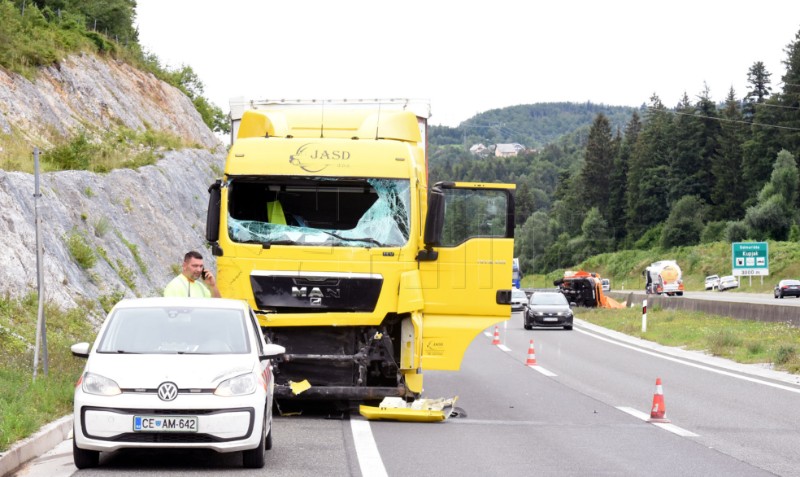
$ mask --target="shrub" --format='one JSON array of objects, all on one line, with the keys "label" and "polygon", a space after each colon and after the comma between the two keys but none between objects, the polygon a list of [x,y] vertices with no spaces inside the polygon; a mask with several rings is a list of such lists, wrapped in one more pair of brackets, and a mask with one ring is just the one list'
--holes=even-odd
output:
[{"label": "shrub", "polygon": [[92,248],[89,244],[86,239],[77,229],[73,228],[65,240],[69,252],[80,267],[87,271],[95,265],[97,258]]}]

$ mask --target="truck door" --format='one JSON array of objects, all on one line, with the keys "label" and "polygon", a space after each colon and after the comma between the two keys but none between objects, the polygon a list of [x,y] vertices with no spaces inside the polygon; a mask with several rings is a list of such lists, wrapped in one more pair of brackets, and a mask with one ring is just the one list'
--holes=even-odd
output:
[{"label": "truck door", "polygon": [[[421,363],[423,369],[444,370],[459,370],[464,351],[477,335],[486,328],[510,317],[510,279],[512,275],[514,218],[513,184],[451,183],[438,183],[433,190],[444,195],[444,211],[440,235],[435,243],[426,245],[427,250],[420,253],[419,268],[424,303],[423,314]],[[429,214],[434,212],[429,202]]]}]

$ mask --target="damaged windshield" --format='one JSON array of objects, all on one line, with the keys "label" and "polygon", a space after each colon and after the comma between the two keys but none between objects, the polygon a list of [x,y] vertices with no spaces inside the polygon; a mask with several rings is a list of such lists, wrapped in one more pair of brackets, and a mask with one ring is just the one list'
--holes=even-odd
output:
[{"label": "damaged windshield", "polygon": [[354,179],[261,177],[257,178],[233,178],[228,183],[228,234],[233,242],[246,243],[373,247],[389,247],[402,246],[409,239],[410,181],[397,179]]}]

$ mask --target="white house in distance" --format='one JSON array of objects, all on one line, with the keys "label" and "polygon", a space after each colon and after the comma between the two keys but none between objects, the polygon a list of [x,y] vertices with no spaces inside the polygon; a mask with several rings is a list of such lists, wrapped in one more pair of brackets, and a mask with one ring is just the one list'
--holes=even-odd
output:
[{"label": "white house in distance", "polygon": [[497,144],[495,150],[495,156],[500,157],[512,157],[516,156],[521,152],[525,150],[525,146],[518,143],[511,143],[509,144]]}]

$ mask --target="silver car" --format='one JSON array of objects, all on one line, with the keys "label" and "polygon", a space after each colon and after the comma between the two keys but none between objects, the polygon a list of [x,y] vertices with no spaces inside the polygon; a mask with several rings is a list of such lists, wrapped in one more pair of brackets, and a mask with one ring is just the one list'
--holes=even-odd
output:
[{"label": "silver car", "polygon": [[519,289],[513,288],[511,298],[511,308],[512,312],[517,311],[524,311],[528,303],[528,298],[526,294],[523,290]]},{"label": "silver car", "polygon": [[723,291],[739,287],[739,282],[735,276],[724,276],[720,278],[720,280],[717,289],[719,291]]},{"label": "silver car", "polygon": [[286,352],[282,346],[266,343],[255,315],[247,303],[239,300],[178,298],[146,298],[120,301],[110,312],[100,330],[93,346],[80,342],[71,347],[73,355],[89,359],[74,391],[74,424],[73,459],[79,469],[98,466],[100,452],[128,448],[201,448],[224,452],[242,452],[244,467],[261,468],[265,463],[265,451],[272,447],[272,416],[273,376],[270,358]]}]

